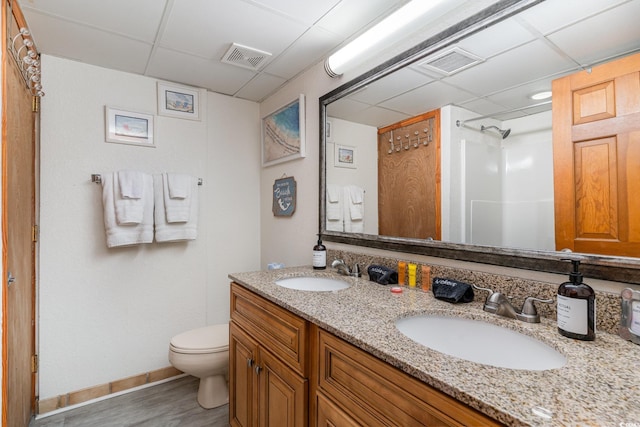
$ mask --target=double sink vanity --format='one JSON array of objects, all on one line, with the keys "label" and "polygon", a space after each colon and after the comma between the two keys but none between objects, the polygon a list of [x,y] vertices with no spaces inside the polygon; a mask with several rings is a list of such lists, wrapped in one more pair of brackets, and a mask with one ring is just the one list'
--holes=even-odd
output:
[{"label": "double sink vanity", "polygon": [[571,340],[558,334],[555,321],[543,316],[540,323],[526,323],[482,311],[484,295],[478,291],[472,303],[454,304],[435,299],[431,292],[405,288],[398,294],[390,292],[390,286],[379,285],[364,278],[342,276],[331,270],[314,271],[310,266],[277,270],[231,274],[230,409],[231,425],[250,425],[258,422],[271,425],[561,425],[616,425],[640,422],[640,348],[616,335],[599,331],[595,342]]}]

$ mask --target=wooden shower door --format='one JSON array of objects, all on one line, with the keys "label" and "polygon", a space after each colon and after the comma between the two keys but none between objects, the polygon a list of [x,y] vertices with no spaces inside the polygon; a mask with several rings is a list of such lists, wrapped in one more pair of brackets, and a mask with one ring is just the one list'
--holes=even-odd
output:
[{"label": "wooden shower door", "polygon": [[593,68],[590,73],[584,71],[553,81],[553,125],[556,250],[567,248],[579,252],[636,257],[640,255],[640,53]]}]

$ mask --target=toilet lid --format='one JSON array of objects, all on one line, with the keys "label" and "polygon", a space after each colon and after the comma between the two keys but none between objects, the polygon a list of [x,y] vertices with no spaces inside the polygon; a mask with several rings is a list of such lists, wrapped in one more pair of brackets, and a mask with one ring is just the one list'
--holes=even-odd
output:
[{"label": "toilet lid", "polygon": [[219,324],[195,329],[184,332],[175,336],[171,339],[170,344],[173,350],[182,353],[187,353],[191,352],[196,353],[225,351],[228,350],[229,342],[229,324]]}]

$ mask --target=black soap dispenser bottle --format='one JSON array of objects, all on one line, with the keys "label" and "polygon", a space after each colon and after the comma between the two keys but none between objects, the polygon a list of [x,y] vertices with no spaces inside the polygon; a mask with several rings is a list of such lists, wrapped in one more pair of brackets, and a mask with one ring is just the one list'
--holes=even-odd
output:
[{"label": "black soap dispenser bottle", "polygon": [[579,261],[575,260],[571,260],[572,264],[572,270],[569,276],[569,281],[561,284],[558,289],[557,296],[557,318],[558,330],[561,335],[571,338],[580,340],[591,341],[595,340],[596,310],[595,293],[591,287],[583,282],[583,277],[579,270]]},{"label": "black soap dispenser bottle", "polygon": [[317,243],[313,248],[313,269],[326,269],[326,247],[322,243],[320,234],[318,234],[318,238]]}]

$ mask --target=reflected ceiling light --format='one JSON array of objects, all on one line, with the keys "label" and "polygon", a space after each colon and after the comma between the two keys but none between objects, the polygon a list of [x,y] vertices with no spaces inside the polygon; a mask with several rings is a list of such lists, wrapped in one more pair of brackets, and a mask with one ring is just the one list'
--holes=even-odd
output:
[{"label": "reflected ceiling light", "polygon": [[536,100],[542,100],[547,99],[552,97],[552,92],[550,91],[543,91],[534,94],[530,96],[531,99]]},{"label": "reflected ceiling light", "polygon": [[332,77],[336,77],[342,74],[346,68],[346,64],[366,51],[370,49],[405,26],[419,18],[432,9],[444,0],[413,0],[371,28],[354,40],[330,56],[325,62],[325,69],[328,75]]}]

